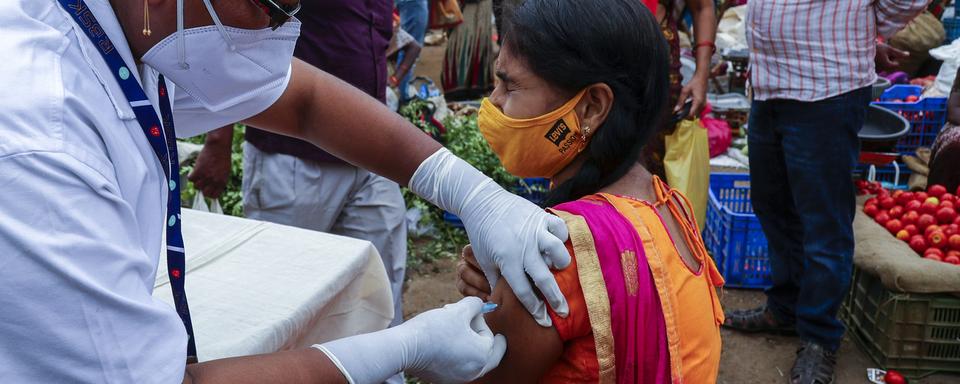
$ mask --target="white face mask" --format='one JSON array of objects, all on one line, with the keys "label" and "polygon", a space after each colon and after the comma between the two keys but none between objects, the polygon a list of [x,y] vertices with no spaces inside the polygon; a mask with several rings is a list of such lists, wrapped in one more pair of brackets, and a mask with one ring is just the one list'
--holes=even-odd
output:
[{"label": "white face mask", "polygon": [[[221,23],[209,0],[203,0],[216,25],[183,30],[183,0],[178,0],[178,28],[176,33],[169,36],[154,46],[143,56],[142,61],[168,78],[180,88],[196,99],[208,110],[216,112],[244,102],[283,84],[291,64],[293,53],[300,29],[300,22],[293,19],[274,31],[269,28],[250,30],[228,27]],[[187,47],[192,54],[187,58]]]}]

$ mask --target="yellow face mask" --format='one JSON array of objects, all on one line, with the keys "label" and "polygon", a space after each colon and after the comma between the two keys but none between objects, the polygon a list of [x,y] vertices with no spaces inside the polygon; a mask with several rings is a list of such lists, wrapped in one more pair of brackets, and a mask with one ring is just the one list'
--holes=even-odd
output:
[{"label": "yellow face mask", "polygon": [[575,97],[559,108],[542,116],[526,119],[515,119],[507,116],[486,98],[482,102],[478,117],[479,129],[508,172],[519,177],[552,177],[569,164],[587,146],[588,141],[582,133],[579,118],[576,113],[575,108],[585,93],[583,89]]}]

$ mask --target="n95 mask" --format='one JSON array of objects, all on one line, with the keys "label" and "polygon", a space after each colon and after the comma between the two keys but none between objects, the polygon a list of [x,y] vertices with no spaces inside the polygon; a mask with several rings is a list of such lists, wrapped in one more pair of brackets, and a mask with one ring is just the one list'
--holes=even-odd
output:
[{"label": "n95 mask", "polygon": [[143,56],[142,61],[162,74],[198,101],[208,110],[216,112],[244,102],[283,85],[291,65],[294,50],[300,29],[300,21],[292,20],[274,31],[269,28],[250,30],[223,26],[209,0],[203,0],[215,24],[208,26],[183,30],[183,0],[178,0],[178,25],[177,32],[167,37],[154,46]]}]

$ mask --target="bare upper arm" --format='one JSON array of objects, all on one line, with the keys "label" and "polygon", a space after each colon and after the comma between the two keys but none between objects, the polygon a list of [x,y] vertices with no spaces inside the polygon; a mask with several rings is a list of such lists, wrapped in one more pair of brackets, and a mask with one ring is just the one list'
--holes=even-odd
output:
[{"label": "bare upper arm", "polygon": [[559,359],[563,351],[563,343],[558,333],[554,327],[545,328],[540,326],[526,310],[517,298],[506,281],[501,278],[489,300],[499,305],[495,311],[485,315],[486,322],[494,333],[503,334],[507,340],[507,351],[499,366],[482,378],[475,382],[479,383],[526,383],[537,382]]},{"label": "bare upper arm", "polygon": [[312,93],[315,89],[312,85],[317,83],[322,76],[322,72],[298,59],[294,58],[291,65],[291,77],[287,87],[279,99],[272,105],[262,112],[243,121],[243,123],[277,133],[304,139],[305,134],[301,130],[303,126],[301,122],[303,113],[306,109],[306,101],[312,99]]}]

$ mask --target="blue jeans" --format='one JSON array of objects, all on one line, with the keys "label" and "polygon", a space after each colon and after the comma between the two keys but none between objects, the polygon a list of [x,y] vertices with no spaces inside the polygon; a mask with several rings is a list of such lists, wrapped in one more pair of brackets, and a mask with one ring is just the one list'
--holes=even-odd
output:
[{"label": "blue jeans", "polygon": [[849,289],[853,265],[854,237],[852,225],[855,212],[855,192],[851,177],[859,156],[858,133],[864,122],[871,92],[868,87],[814,103],[786,100],[753,101],[749,122],[749,154],[753,207],[768,241],[773,284],[766,292],[768,306],[779,320],[795,324],[801,339],[819,344],[828,349],[837,350],[846,329],[837,317],[838,310]]},{"label": "blue jeans", "polygon": [[[420,45],[423,46],[429,17],[429,9],[427,0],[394,0],[400,15],[401,21],[401,28],[413,36]],[[411,68],[408,73],[399,83],[399,94],[401,102],[409,100],[411,96],[407,93],[408,85],[414,72],[415,64]],[[398,55],[398,63],[403,61],[404,51],[401,51]]]}]

